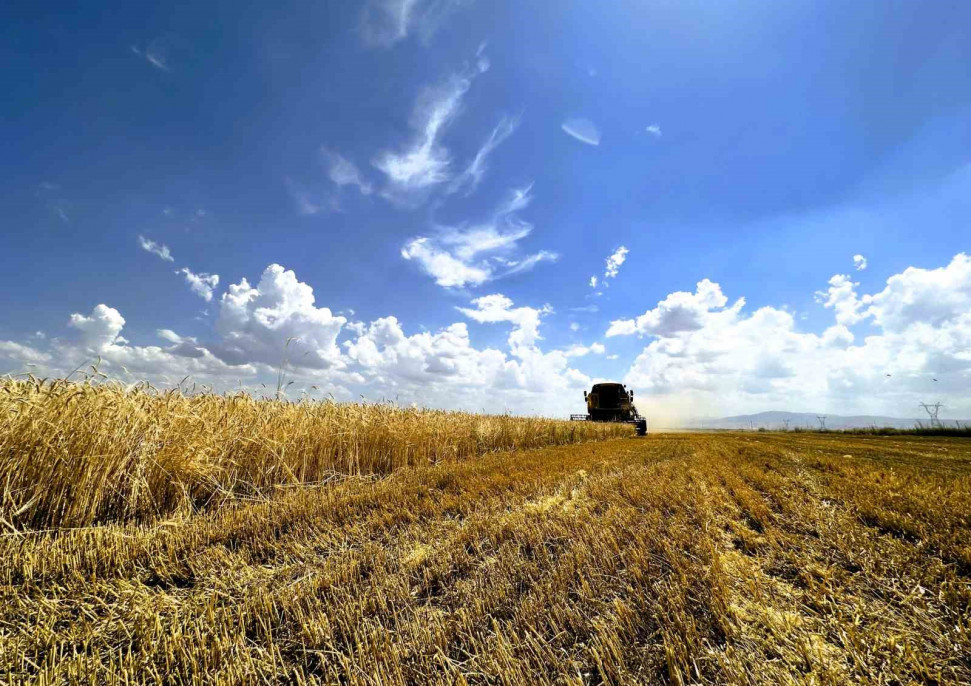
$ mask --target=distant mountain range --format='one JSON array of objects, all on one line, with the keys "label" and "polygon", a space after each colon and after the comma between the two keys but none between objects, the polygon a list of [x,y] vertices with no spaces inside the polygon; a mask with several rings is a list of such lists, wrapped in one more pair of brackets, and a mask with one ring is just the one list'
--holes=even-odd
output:
[{"label": "distant mountain range", "polygon": [[[768,411],[759,413],[716,418],[698,418],[689,420],[684,424],[684,428],[738,429],[784,429],[788,420],[788,429],[803,428],[819,428],[820,424],[815,413],[807,413],[776,411]],[[829,429],[865,428],[874,427],[913,428],[920,423],[926,426],[930,424],[927,417],[904,418],[883,416],[861,415],[848,416],[818,413],[825,418],[825,426]],[[942,419],[941,423],[946,426],[960,426],[971,425],[971,420]]]}]

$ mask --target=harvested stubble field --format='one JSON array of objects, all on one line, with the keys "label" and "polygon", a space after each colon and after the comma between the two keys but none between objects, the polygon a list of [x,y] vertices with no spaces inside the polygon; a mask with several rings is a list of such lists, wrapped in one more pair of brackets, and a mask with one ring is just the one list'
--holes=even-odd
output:
[{"label": "harvested stubble field", "polygon": [[281,489],[272,496],[224,498],[218,505],[175,510],[162,517],[52,531],[10,530],[0,538],[0,673],[8,681],[126,683],[513,683],[971,683],[971,442],[964,439],[767,433],[763,434],[662,434],[421,463],[385,474],[351,476],[318,485]]}]

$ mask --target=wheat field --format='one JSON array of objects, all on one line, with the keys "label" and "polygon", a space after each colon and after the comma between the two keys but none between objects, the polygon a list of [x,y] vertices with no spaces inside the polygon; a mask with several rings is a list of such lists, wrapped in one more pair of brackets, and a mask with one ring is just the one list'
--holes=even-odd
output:
[{"label": "wheat field", "polygon": [[[42,414],[43,399],[17,400],[45,390],[7,390],[3,446],[6,531],[0,538],[0,681],[12,683],[338,683],[342,684],[971,683],[971,442],[961,438],[777,433],[665,434],[622,438],[542,447],[540,438],[520,436],[516,421],[552,444],[578,440],[577,426],[374,408],[291,408],[248,400],[167,396],[126,398],[131,413],[110,415],[121,390],[87,390],[70,402],[56,390],[62,414]],[[195,484],[175,498],[159,473],[131,471],[136,435],[155,436],[151,454],[173,460],[184,447],[212,450],[168,478]],[[277,452],[237,453],[205,435],[223,422],[233,428],[218,436],[287,436],[271,416],[303,431]],[[316,411],[332,432],[353,410],[386,433],[381,438],[316,432],[300,414]],[[93,496],[95,476],[85,476],[73,490],[56,479],[60,470],[100,461],[106,496]],[[391,411],[412,422],[408,435],[426,439],[417,449],[386,425]],[[335,457],[334,446],[358,445],[367,462]],[[27,474],[13,473],[31,462],[18,452],[30,448],[47,459]],[[141,500],[114,491],[138,480],[152,497]],[[476,443],[466,427],[478,420],[495,443]],[[237,406],[260,425],[252,430],[226,408]],[[29,479],[56,478],[53,496]],[[101,415],[70,408],[96,399]],[[118,436],[78,435],[82,429],[115,430]],[[315,437],[328,451],[299,447]],[[68,498],[91,501],[75,508]]]},{"label": "wheat field", "polygon": [[249,395],[189,394],[179,389],[160,392],[142,384],[128,387],[118,384],[32,379],[0,381],[0,483],[3,489],[0,522],[15,530],[22,527],[76,527],[115,521],[145,521],[245,498],[259,499],[273,496],[281,488],[325,482],[341,475],[386,474],[401,468],[480,456],[489,452],[526,449],[630,435],[627,426],[398,407],[389,403],[365,404],[257,399]]}]

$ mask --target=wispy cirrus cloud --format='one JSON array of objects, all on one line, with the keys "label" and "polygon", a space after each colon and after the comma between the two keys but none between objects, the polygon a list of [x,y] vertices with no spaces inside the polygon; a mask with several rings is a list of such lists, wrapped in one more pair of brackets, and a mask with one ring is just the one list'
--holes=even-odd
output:
[{"label": "wispy cirrus cloud", "polygon": [[451,154],[441,143],[440,139],[446,127],[459,113],[462,99],[471,86],[474,77],[481,72],[477,70],[471,73],[453,75],[439,86],[425,89],[419,96],[410,119],[410,126],[415,132],[411,142],[398,152],[387,150],[378,153],[372,161],[373,165],[387,176],[389,186],[384,195],[392,199],[416,191],[420,191],[447,181],[450,175]]},{"label": "wispy cirrus cloud", "polygon": [[519,118],[503,116],[490,134],[466,169],[454,179],[449,189],[452,193],[462,191],[469,196],[475,190],[487,171],[487,161],[490,154],[515,131],[519,123]]},{"label": "wispy cirrus cloud", "polygon": [[495,279],[530,270],[541,262],[557,260],[558,254],[545,250],[526,256],[519,255],[518,243],[532,232],[533,225],[519,217],[518,213],[532,201],[531,186],[513,190],[487,221],[459,227],[439,227],[435,236],[419,236],[410,240],[402,249],[402,257],[414,261],[441,286],[448,288],[476,286]]},{"label": "wispy cirrus cloud", "polygon": [[71,203],[63,197],[62,190],[59,185],[49,181],[42,181],[35,189],[35,195],[46,207],[49,212],[65,224],[71,223],[71,217],[69,211]]},{"label": "wispy cirrus cloud", "polygon": [[138,238],[139,245],[143,250],[156,255],[164,261],[173,262],[174,258],[171,253],[170,249],[165,245],[146,238],[140,235]]},{"label": "wispy cirrus cloud", "polygon": [[288,177],[284,179],[288,194],[290,197],[298,214],[302,216],[312,216],[320,213],[327,209],[335,209],[333,200],[328,201],[322,194],[310,190],[307,186]]},{"label": "wispy cirrus cloud", "polygon": [[143,48],[133,44],[129,46],[130,51],[135,55],[141,58],[157,70],[168,73],[172,71],[173,63],[178,62],[184,62],[189,51],[183,40],[172,34],[165,34],[150,41]]},{"label": "wispy cirrus cloud", "polygon": [[369,195],[373,189],[371,184],[364,177],[356,165],[339,153],[328,148],[321,147],[321,156],[326,166],[329,179],[338,187],[351,186],[355,187],[364,195]]},{"label": "wispy cirrus cloud", "polygon": [[472,4],[472,0],[368,0],[364,5],[361,24],[361,34],[364,41],[368,46],[388,48],[416,33],[422,43],[427,43],[450,16],[464,6]]}]

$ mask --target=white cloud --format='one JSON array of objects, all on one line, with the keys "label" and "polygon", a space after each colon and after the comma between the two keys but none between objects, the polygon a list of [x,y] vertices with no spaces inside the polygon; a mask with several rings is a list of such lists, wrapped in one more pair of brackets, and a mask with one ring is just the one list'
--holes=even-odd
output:
[{"label": "white cloud", "polygon": [[412,33],[417,33],[422,43],[427,43],[449,16],[464,5],[471,4],[471,0],[368,0],[364,6],[361,29],[364,42],[371,46],[388,48],[405,39]]},{"label": "white cloud", "polygon": [[596,288],[596,287],[598,283],[597,275],[596,277],[595,275],[590,277],[589,284],[591,288]]},{"label": "white cloud", "polygon": [[438,87],[425,89],[419,96],[412,113],[410,124],[415,133],[411,142],[402,152],[382,151],[372,160],[372,164],[387,176],[390,186],[384,193],[391,200],[401,200],[409,194],[437,185],[449,179],[451,159],[450,153],[440,142],[441,136],[447,126],[459,113],[463,96],[469,89],[476,74],[481,72],[476,71],[464,74],[455,74]]},{"label": "white cloud", "polygon": [[159,330],[159,336],[173,345],[168,347],[131,345],[121,334],[126,319],[114,308],[100,303],[87,315],[75,313],[69,317],[68,326],[75,331],[70,338],[55,338],[48,342],[48,349],[44,350],[7,341],[0,341],[0,358],[14,362],[35,364],[42,369],[44,375],[62,376],[97,363],[116,378],[122,375],[130,379],[132,375],[158,382],[174,384],[187,375],[209,383],[220,378],[233,378],[253,375],[257,370],[251,365],[230,366],[217,359],[206,349],[197,345],[195,339],[181,337],[169,330]]},{"label": "white cloud", "polygon": [[[513,325],[508,338],[511,356],[493,348],[477,349],[472,346],[466,323],[455,323],[437,332],[422,332],[408,337],[395,317],[386,317],[372,322],[362,334],[344,344],[347,353],[370,383],[377,384],[401,399],[417,399],[424,404],[439,406],[554,414],[562,416],[582,406],[581,389],[591,383],[590,378],[570,366],[567,351],[542,352],[537,346],[541,319],[551,308],[515,307],[511,300],[499,293],[472,300],[473,307],[457,309],[479,323],[507,323]],[[598,352],[597,343],[586,352]]]},{"label": "white cloud", "polygon": [[[695,294],[673,293],[640,318],[611,323],[612,335],[638,332],[654,337],[630,367],[624,382],[642,392],[641,401],[661,413],[672,406],[684,414],[726,414],[776,408],[916,416],[917,404],[928,392],[944,401],[952,417],[971,413],[966,391],[971,378],[971,259],[959,253],[947,266],[935,269],[910,268],[889,278],[882,292],[857,296],[854,283],[844,275],[834,275],[819,301],[834,312],[835,323],[820,335],[798,331],[793,314],[783,309],[766,306],[746,316],[741,297],[730,307],[717,284],[702,280]],[[869,321],[874,330],[859,341],[849,327]]]},{"label": "white cloud", "polygon": [[312,216],[322,212],[325,208],[321,198],[311,192],[303,185],[289,178],[284,179],[288,192],[298,213],[304,216]]},{"label": "white cloud", "polygon": [[964,253],[958,253],[947,266],[935,269],[925,269],[909,267],[902,272],[889,278],[885,289],[878,293],[863,297],[861,301],[868,306],[864,316],[873,318],[874,323],[885,330],[896,333],[906,332],[921,324],[936,329],[953,324],[960,314],[971,318],[971,257]]},{"label": "white cloud", "polygon": [[437,284],[447,288],[479,285],[489,280],[492,276],[491,270],[487,268],[468,264],[450,253],[437,247],[436,243],[426,237],[419,237],[412,240],[402,248],[401,255],[408,260],[413,260],[419,263],[424,271],[434,278]]},{"label": "white cloud", "polygon": [[496,258],[500,263],[504,265],[505,269],[499,276],[507,276],[528,271],[541,262],[555,262],[559,257],[558,253],[545,250],[541,251],[518,260],[502,260]]},{"label": "white cloud", "polygon": [[[222,340],[210,347],[215,355],[229,364],[260,363],[272,366],[278,366],[286,353],[294,366],[316,369],[325,369],[342,365],[336,339],[347,318],[334,315],[328,307],[317,308],[312,288],[308,284],[298,281],[294,272],[275,263],[265,269],[258,284],[253,288],[244,277],[238,284],[231,284],[221,298],[216,328]],[[289,350],[285,350],[286,340],[295,339]]]},{"label": "white cloud", "polygon": [[853,325],[862,319],[864,315],[859,311],[863,304],[858,298],[855,289],[859,284],[852,281],[848,275],[837,274],[829,279],[829,288],[825,291],[816,291],[816,301],[822,304],[827,308],[835,309],[837,323],[843,325]]},{"label": "white cloud", "polygon": [[[634,319],[612,321],[606,333],[608,337],[633,334],[668,337],[678,333],[703,329],[710,317],[719,315],[713,315],[713,311],[724,307],[727,301],[718,284],[705,279],[697,284],[695,293],[680,291],[670,294],[655,307]],[[739,299],[731,309],[737,312],[744,304],[744,299]]]},{"label": "white cloud", "polygon": [[544,261],[556,261],[557,254],[545,250],[523,257],[517,256],[518,242],[530,234],[534,226],[518,217],[517,212],[525,208],[531,200],[531,186],[513,190],[492,216],[485,222],[471,226],[453,227],[440,227],[434,237],[419,236],[408,241],[400,252],[405,259],[414,261],[441,286],[451,288],[480,285],[488,281],[528,270]]},{"label": "white cloud", "polygon": [[333,183],[339,187],[354,186],[364,195],[369,195],[372,191],[372,186],[363,177],[356,165],[338,153],[323,147],[320,152],[327,167],[328,176]]},{"label": "white cloud", "polygon": [[645,131],[655,137],[661,137],[662,133],[660,126],[656,124],[651,124],[646,127]]},{"label": "white cloud", "polygon": [[456,177],[451,184],[450,191],[455,192],[464,189],[466,195],[472,194],[481,181],[487,169],[487,160],[489,155],[507,138],[514,132],[519,123],[518,118],[503,117],[480,148],[472,161],[461,175]]},{"label": "white cloud", "polygon": [[625,246],[620,246],[617,250],[606,259],[606,266],[604,278],[615,278],[624,262],[629,251]]},{"label": "white cloud", "polygon": [[218,286],[219,280],[218,274],[200,273],[193,273],[188,267],[183,267],[175,273],[183,275],[192,292],[202,298],[207,302],[211,302],[215,290]]},{"label": "white cloud", "polygon": [[579,323],[575,322],[571,322],[569,326],[570,330],[574,332],[578,332],[581,328]]},{"label": "white cloud", "polygon": [[48,362],[52,359],[50,354],[36,349],[30,346],[21,344],[11,341],[0,341],[0,359],[4,359],[15,360],[22,363],[31,365]]},{"label": "white cloud", "polygon": [[509,346],[514,352],[521,347],[533,347],[540,338],[539,333],[540,317],[553,311],[548,304],[539,309],[528,307],[512,308],[513,302],[505,296],[500,294],[494,294],[477,298],[471,302],[476,308],[456,308],[461,312],[475,321],[482,323],[511,322],[515,326],[508,339]]},{"label": "white cloud", "polygon": [[165,261],[173,262],[174,259],[168,247],[167,246],[148,239],[140,235],[138,238],[139,244],[142,249],[156,255]]},{"label": "white cloud", "polygon": [[161,44],[152,43],[144,50],[134,45],[129,46],[132,53],[144,59],[151,65],[157,69],[166,72],[170,71],[165,52],[162,48]]},{"label": "white cloud", "polygon": [[853,256],[853,262],[856,270],[861,271],[866,269],[868,265],[867,259],[861,254],[857,254]]},{"label": "white cloud", "polygon": [[62,196],[61,187],[57,184],[47,181],[42,181],[35,189],[34,194],[36,198],[42,202],[50,213],[61,221],[67,224],[71,223],[71,219],[69,211],[71,207],[71,203]]},{"label": "white cloud", "polygon": [[102,352],[119,342],[120,333],[126,321],[117,310],[100,303],[92,311],[91,315],[87,316],[76,313],[71,315],[68,325],[80,332],[80,339],[79,344],[82,349],[95,353]]},{"label": "white cloud", "polygon": [[601,136],[600,132],[594,123],[588,119],[580,118],[573,118],[565,121],[561,126],[563,131],[575,139],[592,146],[598,146],[600,142]]},{"label": "white cloud", "polygon": [[605,352],[605,347],[603,344],[595,342],[589,346],[577,345],[572,346],[562,352],[568,357],[580,357],[592,354],[599,355],[603,355]]},{"label": "white cloud", "polygon": [[[244,279],[230,287],[220,300],[213,340],[208,342],[162,327],[155,332],[162,345],[134,346],[121,336],[126,321],[116,309],[101,304],[87,315],[73,314],[69,322],[72,337],[39,342],[48,348],[0,341],[0,357],[19,372],[25,363],[38,366],[38,373],[64,375],[76,368],[96,364],[115,379],[146,379],[162,385],[173,385],[189,374],[194,382],[213,384],[218,391],[238,388],[244,378],[250,391],[272,393],[278,371],[286,355],[285,375],[309,388],[312,383],[344,399],[356,399],[361,393],[372,399],[389,398],[431,406],[495,412],[542,413],[562,416],[582,408],[581,389],[592,383],[590,378],[570,365],[571,356],[604,353],[602,344],[545,353],[539,348],[541,320],[551,309],[517,306],[499,293],[474,300],[462,313],[478,322],[509,325],[508,350],[473,347],[466,322],[456,322],[441,329],[408,335],[395,317],[383,317],[367,323],[348,321],[316,305],[312,288],[280,265],[269,265],[254,288]],[[350,337],[338,346],[341,333]]]}]

